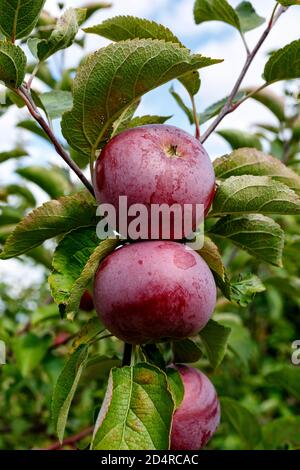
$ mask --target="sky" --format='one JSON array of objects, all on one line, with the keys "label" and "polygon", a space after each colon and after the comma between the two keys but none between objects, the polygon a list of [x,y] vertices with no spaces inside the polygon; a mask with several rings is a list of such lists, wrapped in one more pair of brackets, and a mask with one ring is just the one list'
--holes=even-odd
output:
[{"label": "sky", "polygon": [[[113,4],[112,8],[102,10],[91,17],[87,25],[94,25],[108,18],[119,15],[132,15],[153,20],[170,28],[188,48],[194,52],[215,58],[225,59],[223,63],[201,70],[202,85],[196,100],[198,112],[202,111],[208,106],[229,94],[245,60],[245,52],[238,32],[231,26],[218,22],[208,22],[201,25],[195,25],[193,17],[193,8],[194,0],[112,0]],[[26,110],[12,110],[0,118],[0,151],[9,150],[17,144],[25,144],[31,157],[26,157],[17,162],[20,167],[33,163],[44,164],[48,161],[60,164],[59,158],[51,147],[39,140],[34,140],[26,132],[15,129],[15,123],[28,117]],[[243,84],[247,86],[258,86],[263,83],[262,75],[267,56],[271,51],[280,48],[299,37],[300,7],[291,7],[280,19],[276,26],[259,52]],[[171,84],[169,83],[151,92],[143,98],[137,114],[174,115],[169,122],[188,131],[193,132],[184,114],[178,107],[169,92]],[[234,128],[242,130],[251,130],[256,122],[265,122],[272,123],[275,118],[262,106],[250,100],[223,121],[220,128]],[[29,268],[14,259],[0,263],[0,280],[8,277],[25,285],[40,278],[42,270]],[[212,135],[205,145],[212,160],[230,150],[228,145],[219,135]],[[259,15],[268,18],[275,4],[275,0],[252,0],[253,5]],[[0,178],[0,185],[17,179],[13,172],[16,163],[12,161],[1,165]],[[86,53],[107,45],[109,41],[94,35],[88,35]],[[66,61],[69,66],[76,65],[83,51],[75,46],[66,52]],[[254,46],[265,26],[264,25],[246,34],[250,48]],[[178,82],[174,81],[173,86],[189,106],[188,94]],[[52,14],[59,14],[56,0],[46,0],[46,7]],[[84,5],[85,0],[65,0],[66,7],[75,7]],[[31,186],[41,202],[47,199],[45,194]],[[276,84],[269,87],[275,92],[281,91],[282,84]],[[234,8],[241,0],[228,0]],[[51,63],[53,71],[57,70],[57,63],[54,59]]]}]

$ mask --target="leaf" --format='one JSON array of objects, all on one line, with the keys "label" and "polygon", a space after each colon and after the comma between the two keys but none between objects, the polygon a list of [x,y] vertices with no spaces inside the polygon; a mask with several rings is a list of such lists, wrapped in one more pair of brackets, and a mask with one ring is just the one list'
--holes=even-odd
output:
[{"label": "leaf", "polygon": [[[222,110],[228,99],[228,97],[226,97],[222,99],[206,108],[204,112],[200,113],[199,118],[199,120],[200,124],[204,124],[212,118],[219,114],[220,111]],[[232,102],[234,104],[236,103],[246,96],[246,93],[242,91],[238,93],[235,97]]]},{"label": "leaf", "polygon": [[169,437],[174,405],[165,374],[154,366],[141,362],[133,367],[124,367],[120,369],[113,368],[110,374],[107,391],[96,423],[92,446],[92,450],[164,450],[169,448]]},{"label": "leaf", "polygon": [[269,373],[266,377],[267,382],[271,385],[279,388],[279,389],[287,391],[290,395],[294,397],[298,400],[300,400],[300,368],[295,366],[284,366],[276,371]]},{"label": "leaf", "polygon": [[261,435],[261,429],[259,424],[255,416],[246,408],[236,401],[230,398],[225,397],[221,397],[220,400],[223,420],[228,421],[233,427],[241,439],[244,443],[247,449],[253,450],[257,446],[260,444],[262,436]]},{"label": "leaf", "polygon": [[176,44],[156,40],[144,39],[121,42],[110,45],[92,54],[79,69],[74,82],[73,94],[74,104],[73,110],[63,115],[62,126],[63,134],[72,147],[88,155],[93,154],[100,148],[108,137],[113,123],[129,105],[134,103],[139,97],[162,84],[187,72],[219,62],[218,61],[197,55],[190,55],[188,51]]},{"label": "leaf", "polygon": [[13,350],[16,360],[17,365],[23,377],[28,377],[31,372],[40,364],[45,356],[52,341],[51,336],[47,335],[43,337],[40,337],[30,332],[25,335],[20,336],[16,336],[13,341]]},{"label": "leaf", "polygon": [[50,119],[55,119],[59,118],[66,112],[72,110],[73,101],[71,92],[67,91],[59,90],[53,90],[46,93],[41,94],[39,97],[45,109],[47,114]]},{"label": "leaf", "polygon": [[100,263],[109,253],[115,249],[118,244],[118,239],[113,239],[99,240],[96,233],[95,226],[91,227],[83,227],[72,231],[63,238],[56,249],[53,259],[53,266],[54,270],[49,279],[50,286],[52,295],[55,301],[59,305],[61,313],[67,313],[70,319],[78,312],[81,296],[94,276],[97,269]]},{"label": "leaf", "polygon": [[45,0],[0,0],[0,31],[9,39],[20,39],[29,35],[34,28],[37,22],[42,9],[45,3]]},{"label": "leaf", "polygon": [[173,398],[173,399],[176,409],[179,407],[184,397],[184,386],[180,373],[175,369],[177,368],[169,367],[166,369],[166,373],[169,386],[169,389]]},{"label": "leaf", "polygon": [[284,6],[300,5],[300,0],[277,0],[278,2],[279,3]]},{"label": "leaf", "polygon": [[231,332],[231,329],[224,326],[220,324],[213,320],[210,320],[203,330],[200,331],[199,335],[203,343],[210,363],[213,369],[216,369],[222,362],[226,353],[228,339]]},{"label": "leaf", "polygon": [[139,98],[135,101],[126,108],[125,109],[118,118],[113,124],[113,131],[110,137],[112,138],[113,137],[123,131],[126,130],[129,123],[132,119],[139,105],[141,100]]},{"label": "leaf", "polygon": [[242,147],[253,147],[259,150],[262,150],[262,145],[259,138],[256,136],[247,132],[234,129],[223,129],[216,132],[229,143],[233,150],[238,149]]},{"label": "leaf", "polygon": [[32,53],[42,62],[58,51],[67,48],[72,45],[79,29],[79,26],[85,16],[85,10],[69,8],[65,12],[58,20],[55,28],[48,39],[38,39],[34,38],[28,41],[28,45]]},{"label": "leaf", "polygon": [[134,117],[131,121],[130,120],[127,127],[128,129],[141,126],[147,125],[158,124],[162,124],[172,117],[173,116],[164,116],[150,115],[146,115],[144,116],[138,116]]},{"label": "leaf", "polygon": [[265,22],[265,18],[259,16],[256,12],[251,3],[247,1],[242,1],[236,8],[236,12],[239,18],[241,32],[247,32],[252,30],[260,26]]},{"label": "leaf", "polygon": [[282,256],[284,244],[284,232],[278,224],[271,219],[262,215],[255,214],[246,216],[221,218],[210,230],[210,234],[219,238],[226,238],[232,241],[238,247],[246,251],[259,260],[278,266],[282,267]]},{"label": "leaf", "polygon": [[260,279],[255,275],[250,275],[237,282],[231,283],[231,299],[241,306],[245,307],[253,301],[254,296],[258,293],[265,291],[266,289],[264,285]]},{"label": "leaf", "polygon": [[86,11],[86,20],[88,19],[95,13],[99,10],[101,9],[108,8],[112,7],[112,3],[102,1],[104,2],[96,2],[85,4],[84,3],[83,7]]},{"label": "leaf", "polygon": [[300,214],[300,199],[296,193],[283,184],[273,180],[269,177],[265,176],[258,176],[245,175],[241,176],[232,176],[219,184],[213,204],[213,211],[208,215],[213,216],[233,215],[257,213],[268,215],[271,214],[295,215]]},{"label": "leaf", "polygon": [[26,55],[20,47],[15,45],[8,42],[0,41],[0,80],[9,88],[17,88],[21,86],[25,76],[26,62],[27,62]]},{"label": "leaf", "polygon": [[[104,21],[103,23],[84,29],[85,32],[97,34],[115,42],[138,39],[145,39],[162,40],[179,45],[183,48],[185,47],[172,32],[172,31],[164,26],[153,21],[132,16],[117,16]],[[199,73],[196,71],[185,73],[180,79],[190,94],[193,95],[199,91],[200,85],[200,80]]]},{"label": "leaf", "polygon": [[31,191],[26,187],[22,185],[12,184],[8,184],[10,185],[5,186],[5,188],[0,188],[0,200],[2,199],[6,201],[9,195],[15,195],[21,197],[23,200],[22,207],[32,207],[36,205],[36,200]]},{"label": "leaf", "polygon": [[91,225],[96,223],[95,210],[95,202],[93,197],[85,191],[83,191],[73,195],[64,197],[47,202],[30,213],[18,224],[13,232],[8,238],[0,255],[0,259],[7,259],[15,257],[25,253],[31,249],[42,244],[46,240],[68,232],[71,230],[79,227]]},{"label": "leaf", "polygon": [[156,344],[146,344],[141,346],[141,350],[143,354],[145,357],[145,361],[158,367],[163,370],[165,370],[166,364],[163,356],[159,348]]},{"label": "leaf", "polygon": [[284,184],[294,191],[300,196],[300,176],[281,162],[278,159],[252,148],[241,148],[228,155],[219,158],[214,161],[214,168],[217,178],[224,179],[233,176],[247,175],[260,176],[270,176],[271,178]]},{"label": "leaf", "polygon": [[49,138],[48,137],[45,133],[39,126],[40,125],[36,124],[33,120],[23,120],[17,124],[17,127],[20,128],[27,130],[38,136],[42,138],[48,142],[50,142]]},{"label": "leaf", "polygon": [[300,63],[298,59],[300,52],[300,40],[296,40],[289,44],[283,48],[271,54],[270,58],[265,66],[264,73],[264,77],[267,83],[273,83],[282,80],[295,79],[300,77]]},{"label": "leaf", "polygon": [[87,344],[99,334],[104,331],[103,327],[100,322],[98,317],[93,317],[83,325],[79,332],[76,335],[72,343],[72,351],[70,352],[74,352],[80,345]]},{"label": "leaf", "polygon": [[225,270],[221,256],[218,248],[215,244],[209,237],[205,236],[204,245],[200,250],[196,250],[199,254],[204,260],[208,265],[210,269],[214,271],[224,282],[225,278]]},{"label": "leaf", "polygon": [[62,169],[58,167],[54,167],[50,168],[39,166],[27,166],[29,167],[20,168],[16,171],[19,175],[31,182],[36,184],[53,198],[58,198],[71,192],[71,184],[67,176]]},{"label": "leaf", "polygon": [[[285,121],[285,106],[284,99],[269,90],[263,90],[251,96],[251,100],[252,99],[262,104],[266,107],[277,117],[279,121]],[[243,90],[247,95],[254,92],[255,88],[248,87]]]},{"label": "leaf", "polygon": [[0,214],[1,218],[0,221],[0,225],[5,225],[10,224],[17,223],[21,220],[22,216],[22,212],[18,209],[17,208],[6,205],[0,205]]},{"label": "leaf", "polygon": [[51,408],[52,417],[56,432],[61,443],[62,442],[69,411],[71,403],[75,394],[79,381],[87,360],[88,354],[88,348],[86,345],[82,345],[74,352],[68,360],[64,368],[59,376],[53,392]]},{"label": "leaf", "polygon": [[202,356],[202,352],[198,345],[191,339],[188,338],[180,341],[173,341],[172,346],[174,357],[174,363],[193,363],[198,361]]},{"label": "leaf", "polygon": [[194,123],[194,117],[192,109],[187,106],[184,102],[180,95],[176,92],[175,91],[173,87],[171,87],[170,90],[170,92],[173,97],[178,105],[183,111],[186,115],[191,125]]},{"label": "leaf", "polygon": [[0,152],[0,163],[2,163],[10,159],[23,157],[28,155],[27,151],[21,148],[18,148],[18,147],[10,151]]},{"label": "leaf", "polygon": [[263,438],[264,448],[267,450],[283,449],[287,445],[291,446],[294,448],[299,448],[300,442],[300,416],[288,416],[286,417],[279,418],[270,422],[263,426]]},{"label": "leaf", "polygon": [[226,23],[240,30],[240,21],[237,13],[229,4],[226,0],[196,0],[194,6],[194,17],[196,24],[208,21],[221,21]]}]

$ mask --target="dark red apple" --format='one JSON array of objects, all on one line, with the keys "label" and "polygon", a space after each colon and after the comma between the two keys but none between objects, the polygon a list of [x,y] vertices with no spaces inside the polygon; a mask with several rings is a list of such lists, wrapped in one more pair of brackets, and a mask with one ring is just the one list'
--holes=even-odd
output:
[{"label": "dark red apple", "polygon": [[[158,228],[158,235],[155,239],[162,239],[162,222],[155,224],[150,215],[150,206],[156,204],[179,205],[180,210],[184,210],[184,204],[189,204],[192,215],[192,229],[195,230],[203,218],[203,214],[196,214],[196,204],[203,204],[205,213],[209,210],[215,191],[215,177],[213,167],[209,157],[204,148],[198,140],[184,131],[173,126],[165,125],[148,125],[127,130],[114,137],[103,149],[96,163],[94,183],[94,187],[98,203],[110,203],[119,211],[119,196],[127,196],[128,207],[134,204],[144,204],[148,211],[148,231],[146,237],[151,239],[151,228]],[[169,239],[183,238],[189,233],[182,233],[178,237],[174,231],[174,222],[171,218],[170,231],[170,237],[164,237]],[[118,216],[115,229],[128,237],[124,234]],[[181,219],[180,231],[183,232],[183,223]],[[133,220],[134,216],[129,218],[129,222]]]},{"label": "dark red apple", "polygon": [[195,334],[206,325],[214,309],[216,301],[216,287],[212,273],[202,258],[196,253],[182,244],[170,241],[148,241],[131,244],[116,250],[103,261],[99,268],[95,278],[94,287],[94,297],[95,307],[105,327],[117,337],[129,343],[140,344],[157,341],[169,338],[176,339],[184,338]]},{"label": "dark red apple", "polygon": [[184,397],[182,402],[174,414],[171,433],[171,450],[199,450],[204,447],[216,431],[220,421],[220,404],[214,386],[205,374],[194,368],[183,365],[174,366],[180,373],[184,386]]},{"label": "dark red apple", "polygon": [[85,290],[81,298],[80,303],[80,309],[84,311],[89,312],[93,310],[94,309],[94,305],[93,298],[89,291],[87,290]]}]

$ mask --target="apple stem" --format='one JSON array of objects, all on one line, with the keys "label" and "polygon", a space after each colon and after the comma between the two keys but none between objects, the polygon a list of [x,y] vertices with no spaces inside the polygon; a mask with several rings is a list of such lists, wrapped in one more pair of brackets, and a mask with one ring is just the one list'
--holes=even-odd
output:
[{"label": "apple stem", "polygon": [[233,104],[234,99],[239,91],[242,83],[257,53],[260,49],[275,24],[279,18],[288,8],[281,6],[276,13],[275,9],[273,10],[272,15],[267,27],[262,34],[256,45],[247,57],[245,63],[239,76],[224,106],[219,114],[206,131],[200,140],[203,144],[207,139],[218,126],[225,117],[226,116],[237,108],[237,106]]},{"label": "apple stem", "polygon": [[43,118],[38,109],[33,101],[31,96],[27,88],[22,85],[19,89],[14,90],[22,99],[26,105],[31,115],[39,124],[55,147],[56,151],[63,159],[74,172],[78,177],[90,193],[94,196],[94,192],[93,187],[81,170],[71,158],[62,146],[54,134],[51,128],[44,118]]},{"label": "apple stem", "polygon": [[131,361],[133,348],[132,344],[126,343],[124,345],[123,358],[122,363],[122,367],[126,366],[130,366],[131,365]]},{"label": "apple stem", "polygon": [[190,95],[192,104],[194,121],[196,129],[195,130],[195,138],[199,140],[200,140],[200,136],[201,136],[199,119],[196,106],[195,99],[193,95]]}]

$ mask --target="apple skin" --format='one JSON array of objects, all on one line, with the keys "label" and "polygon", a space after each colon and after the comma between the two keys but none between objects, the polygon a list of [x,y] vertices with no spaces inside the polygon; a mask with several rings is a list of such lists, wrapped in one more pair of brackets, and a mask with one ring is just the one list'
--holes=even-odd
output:
[{"label": "apple skin", "polygon": [[184,385],[184,397],[182,402],[174,414],[171,433],[171,450],[199,450],[204,447],[214,434],[220,422],[220,405],[215,388],[207,376],[197,369],[182,365],[176,365],[175,367],[180,374]]},{"label": "apple skin", "polygon": [[216,286],[212,273],[203,259],[195,252],[189,249],[185,245],[171,241],[147,241],[130,244],[118,249],[107,257],[100,265],[95,277],[94,286],[94,303],[101,320],[107,329],[117,337],[126,342],[134,344],[140,344],[169,339],[181,339],[198,333],[207,323],[215,307],[216,301]]},{"label": "apple skin", "polygon": [[[188,133],[176,127],[168,125],[147,125],[127,130],[114,137],[103,149],[95,165],[94,189],[98,203],[110,203],[116,208],[118,215],[119,203],[119,196],[127,196],[128,207],[134,204],[144,204],[148,211],[148,239],[151,239],[151,223],[150,210],[151,204],[166,204],[170,206],[178,203],[183,211],[184,204],[192,204],[192,220],[193,232],[197,227],[204,217],[196,215],[196,204],[203,204],[206,215],[212,203],[215,192],[215,176],[213,166],[209,157],[201,143]],[[174,224],[171,218],[170,239],[181,239],[190,234],[184,234],[183,225],[179,228],[183,233],[179,238],[174,230]],[[162,239],[162,225],[160,221],[157,238]],[[120,231],[118,218],[115,230]],[[136,217],[132,216],[127,219],[129,223]],[[127,234],[121,233],[127,238]]]},{"label": "apple skin", "polygon": [[94,303],[93,298],[89,291],[87,290],[85,290],[81,298],[80,303],[80,309],[87,312],[92,312],[90,311],[94,310]]}]

